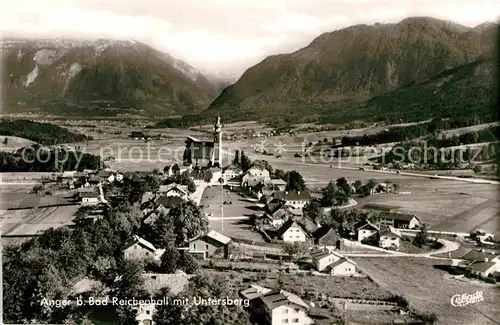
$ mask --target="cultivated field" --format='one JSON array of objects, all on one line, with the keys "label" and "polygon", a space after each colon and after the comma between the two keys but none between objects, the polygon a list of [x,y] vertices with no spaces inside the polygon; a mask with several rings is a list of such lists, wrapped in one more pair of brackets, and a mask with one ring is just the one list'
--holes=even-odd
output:
[{"label": "cultivated field", "polygon": [[[376,282],[393,293],[402,293],[410,301],[410,306],[420,311],[433,312],[439,316],[438,324],[447,325],[490,325],[497,324],[500,317],[500,287],[487,284],[472,284],[448,278],[447,273],[434,267],[435,264],[447,263],[439,260],[420,258],[382,258],[354,258],[358,266]],[[479,290],[483,290],[485,301],[465,307],[453,307],[450,303],[451,297],[456,294],[472,294]]]}]

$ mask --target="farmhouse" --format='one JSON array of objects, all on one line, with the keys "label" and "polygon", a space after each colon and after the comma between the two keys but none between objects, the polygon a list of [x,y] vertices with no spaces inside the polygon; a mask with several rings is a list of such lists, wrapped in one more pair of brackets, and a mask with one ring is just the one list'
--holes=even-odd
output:
[{"label": "farmhouse", "polygon": [[290,208],[290,207],[283,206],[271,213],[267,213],[265,214],[272,226],[277,227],[281,227],[286,220],[296,217],[302,216],[302,211],[295,209]]},{"label": "farmhouse", "polygon": [[180,197],[185,200],[189,199],[188,198],[188,190],[187,186],[176,184],[178,183],[170,183],[172,184],[164,185],[160,185],[159,189],[159,193],[160,193],[167,196],[175,196]]},{"label": "farmhouse", "polygon": [[254,165],[249,169],[247,171],[243,177],[247,176],[252,177],[259,177],[265,179],[263,180],[268,180],[270,179],[270,175],[269,171],[262,166],[258,165]]},{"label": "farmhouse", "polygon": [[239,183],[239,179],[243,173],[242,168],[235,164],[231,164],[223,169],[222,172],[222,177],[225,183],[231,182],[235,183]]},{"label": "farmhouse", "polygon": [[212,230],[205,235],[199,236],[194,238],[189,241],[189,248],[188,252],[194,255],[204,259],[216,254],[219,252],[223,254],[224,258],[227,258],[229,254],[229,244],[232,239],[213,230]]},{"label": "farmhouse", "polygon": [[469,262],[499,262],[500,260],[500,254],[493,252],[488,252],[484,250],[481,250],[473,249],[471,250],[461,257],[462,260],[465,260]]},{"label": "farmhouse", "polygon": [[313,264],[318,271],[321,272],[327,268],[328,266],[344,257],[342,256],[334,253],[326,249],[312,253],[311,255]]},{"label": "farmhouse", "polygon": [[397,250],[400,246],[401,233],[396,229],[392,227],[388,227],[380,231],[379,236],[379,247],[384,248]]},{"label": "farmhouse", "polygon": [[290,219],[284,223],[278,230],[278,234],[283,241],[286,242],[305,242],[307,238],[307,236],[305,230],[296,222],[292,219]]},{"label": "farmhouse", "polygon": [[286,185],[287,185],[286,181],[285,181],[281,179],[268,179],[270,180],[266,180],[265,183],[267,187],[273,190],[280,191],[285,191]]},{"label": "farmhouse", "polygon": [[134,235],[124,243],[122,250],[124,255],[124,259],[138,259],[140,260],[150,258],[154,259],[159,260],[164,251],[165,250],[158,250],[149,242],[145,240],[138,236]]},{"label": "farmhouse", "polygon": [[377,226],[368,221],[361,226],[356,229],[357,233],[357,237],[360,242],[365,239],[367,239],[371,237],[376,235],[378,233],[379,229]]},{"label": "farmhouse", "polygon": [[311,200],[311,196],[309,192],[307,191],[290,192],[286,191],[287,192],[277,192],[274,194],[275,198],[285,203],[285,205],[298,209],[302,209]]},{"label": "farmhouse", "polygon": [[319,246],[333,248],[338,248],[339,246],[339,242],[341,238],[335,230],[329,226],[325,225],[317,229],[312,235],[314,239],[314,244]]},{"label": "farmhouse", "polygon": [[80,192],[79,195],[81,199],[81,205],[84,206],[88,206],[97,205],[100,203],[100,199],[99,194],[94,191],[90,192]]},{"label": "farmhouse", "polygon": [[255,299],[272,291],[272,289],[266,288],[258,285],[252,284],[250,287],[240,292],[240,296],[244,299],[248,299],[250,302]]},{"label": "farmhouse", "polygon": [[258,308],[255,312],[265,317],[268,324],[275,325],[289,324],[308,325],[313,323],[312,319],[307,314],[310,308],[301,298],[294,294],[283,290],[273,290],[259,297],[257,303]]},{"label": "farmhouse", "polygon": [[396,228],[405,229],[412,229],[416,228],[420,226],[419,218],[412,214],[394,213],[384,213],[379,216],[379,226],[391,226]]},{"label": "farmhouse", "polygon": [[345,276],[354,275],[356,272],[356,264],[352,261],[345,258],[342,258],[327,266],[326,271],[327,271],[332,275],[341,275]]}]

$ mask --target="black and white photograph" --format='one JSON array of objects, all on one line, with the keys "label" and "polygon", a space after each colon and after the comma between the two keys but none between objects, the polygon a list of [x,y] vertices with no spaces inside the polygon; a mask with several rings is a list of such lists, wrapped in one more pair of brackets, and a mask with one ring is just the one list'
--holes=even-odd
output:
[{"label": "black and white photograph", "polygon": [[0,262],[0,324],[104,325],[500,325],[500,1],[399,0],[3,0],[0,12]]}]

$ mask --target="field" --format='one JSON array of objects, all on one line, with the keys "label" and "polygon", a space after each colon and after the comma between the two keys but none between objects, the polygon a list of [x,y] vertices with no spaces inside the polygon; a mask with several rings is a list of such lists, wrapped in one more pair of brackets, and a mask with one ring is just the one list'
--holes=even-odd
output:
[{"label": "field", "polygon": [[[409,300],[410,306],[420,311],[434,312],[439,316],[438,325],[490,325],[497,324],[500,317],[500,287],[487,284],[472,284],[452,279],[446,277],[447,273],[434,267],[435,264],[443,263],[438,260],[419,258],[358,258],[354,259],[360,268],[376,282],[393,293],[402,293]],[[483,290],[485,301],[465,307],[453,307],[450,303],[451,297],[456,294],[472,294],[479,290]]]}]

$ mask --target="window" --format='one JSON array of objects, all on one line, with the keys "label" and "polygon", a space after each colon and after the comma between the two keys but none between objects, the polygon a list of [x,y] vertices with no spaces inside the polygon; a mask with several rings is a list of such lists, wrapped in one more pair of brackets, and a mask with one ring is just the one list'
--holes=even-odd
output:
[{"label": "window", "polygon": [[299,319],[297,318],[295,318],[291,321],[294,323],[298,323],[299,321]]},{"label": "window", "polygon": [[149,252],[146,252],[145,255],[148,256],[149,256]]},{"label": "window", "polygon": [[196,249],[196,244],[193,244],[193,249]]},{"label": "window", "polygon": [[288,323],[288,319],[282,319],[282,323]]},{"label": "window", "polygon": [[147,309],[146,314],[149,315],[150,313],[149,309],[148,311]]},{"label": "window", "polygon": [[138,248],[138,246],[136,245],[134,245],[134,249],[137,250]]},{"label": "window", "polygon": [[298,309],[294,309],[295,313],[299,313],[300,310]]},{"label": "window", "polygon": [[206,245],[206,250],[210,249],[209,248],[209,245]]},{"label": "window", "polygon": [[289,311],[288,308],[285,308],[284,311],[285,314],[288,314]]}]

